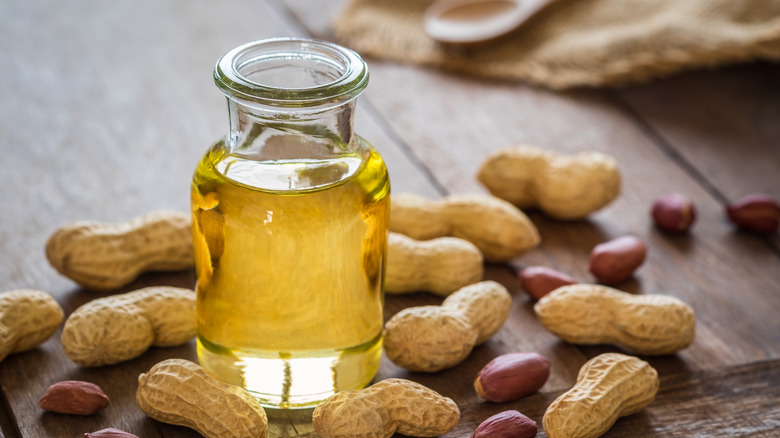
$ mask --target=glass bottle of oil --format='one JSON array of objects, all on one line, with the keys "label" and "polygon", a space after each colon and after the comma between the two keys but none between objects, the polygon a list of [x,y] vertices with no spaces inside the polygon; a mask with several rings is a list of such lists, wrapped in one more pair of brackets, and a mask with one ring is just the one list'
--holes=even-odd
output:
[{"label": "glass bottle of oil", "polygon": [[325,41],[297,39],[272,39],[245,44],[230,51],[218,61],[214,74],[216,84],[227,96],[230,132],[207,151],[195,171],[192,186],[192,210],[197,279],[198,360],[212,376],[250,390],[267,407],[292,408],[311,406],[338,391],[356,389],[367,386],[378,370],[382,346],[384,268],[388,227],[390,186],[384,161],[371,145],[353,133],[352,122],[356,99],[368,83],[368,67],[355,52]]}]

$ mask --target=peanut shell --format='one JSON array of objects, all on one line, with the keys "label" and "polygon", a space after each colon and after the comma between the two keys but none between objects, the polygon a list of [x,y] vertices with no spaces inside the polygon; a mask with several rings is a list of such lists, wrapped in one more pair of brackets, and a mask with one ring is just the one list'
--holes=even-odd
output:
[{"label": "peanut shell", "polygon": [[64,312],[56,300],[45,292],[29,289],[0,292],[0,362],[10,354],[31,350],[46,341],[58,328],[64,317]]},{"label": "peanut shell", "polygon": [[657,371],[646,362],[635,357],[614,353],[604,353],[590,360],[581,368],[575,386],[560,396],[549,405],[543,417],[543,427],[549,438],[595,438],[604,434],[612,427],[619,417],[629,415],[640,411],[653,402],[659,387],[659,381]]},{"label": "peanut shell", "polygon": [[675,297],[655,294],[634,295],[604,286],[589,284],[577,284],[559,288],[544,297],[535,304],[534,309],[539,320],[543,326],[566,342],[582,345],[614,344],[637,354],[654,355],[672,354],[687,347],[693,340],[695,332],[695,314],[691,307]]},{"label": "peanut shell", "polygon": [[474,244],[462,239],[451,237],[442,237],[426,241],[418,241],[398,233],[390,232],[388,240],[388,250],[385,283],[386,292],[392,294],[420,291],[428,291],[438,295],[446,296],[463,287],[481,280],[484,273],[483,255]]},{"label": "peanut shell", "polygon": [[155,365],[146,373],[140,374],[136,399],[142,411],[152,418],[162,422],[191,428],[207,438],[225,438],[266,437],[268,430],[267,416],[263,407],[250,393],[240,387],[224,383],[211,377],[198,364],[182,359],[168,359]]},{"label": "peanut shell", "polygon": [[174,287],[160,286],[146,288],[124,294],[110,296],[93,300],[76,309],[68,318],[65,324],[61,338],[63,348],[67,357],[77,364],[88,367],[114,364],[131,359],[140,355],[152,346],[166,347],[180,345],[192,339],[196,333],[195,294],[192,290]]},{"label": "peanut shell", "polygon": [[409,436],[422,437],[435,437],[449,432],[459,422],[460,412],[454,401],[418,383],[403,379],[391,378],[379,382],[369,387],[360,390],[337,393],[319,404],[314,410],[312,420],[314,428],[321,438],[388,438],[397,433]]},{"label": "peanut shell", "polygon": [[485,342],[499,330],[508,317],[511,300],[509,293],[502,285],[492,281],[484,281],[460,289],[445,299],[441,306],[422,306],[407,308],[399,312],[387,321],[383,333],[384,350],[388,358],[397,365],[414,371],[433,372],[452,367],[463,361],[470,353],[474,346]]},{"label": "peanut shell", "polygon": [[145,271],[175,271],[189,268],[194,265],[194,259],[189,215],[172,211],[156,211],[121,222],[112,224],[94,221],[80,221],[59,228],[49,238],[46,245],[46,256],[51,265],[60,273],[87,289],[99,291],[113,290],[128,284]]},{"label": "peanut shell", "polygon": [[509,203],[493,196],[481,194],[468,194],[452,195],[437,201],[431,201],[417,195],[403,193],[391,195],[390,230],[410,237],[417,240],[425,240],[449,236],[461,238],[474,244],[482,253],[485,260],[491,262],[502,262],[516,257],[540,243],[540,237],[537,229],[524,213]]},{"label": "peanut shell", "polygon": [[581,219],[604,207],[617,198],[620,190],[621,176],[615,159],[610,155],[595,151],[589,151],[572,154],[562,154],[530,145],[519,145],[499,150],[489,155],[479,168],[477,179],[495,196],[505,200],[522,209],[537,207],[552,218],[563,220]]}]

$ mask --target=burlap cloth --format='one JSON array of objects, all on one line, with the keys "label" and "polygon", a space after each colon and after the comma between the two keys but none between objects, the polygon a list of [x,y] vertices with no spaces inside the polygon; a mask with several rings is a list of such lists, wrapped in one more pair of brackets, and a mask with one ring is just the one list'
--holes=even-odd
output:
[{"label": "burlap cloth", "polygon": [[780,60],[780,0],[561,0],[538,14],[517,31],[504,39],[476,49],[461,51],[444,48],[424,33],[422,19],[423,13],[433,0],[350,0],[333,23],[335,38],[343,44],[368,57],[439,67],[484,77],[527,81],[555,88],[586,86],[611,86],[642,81],[684,70],[761,59]]}]

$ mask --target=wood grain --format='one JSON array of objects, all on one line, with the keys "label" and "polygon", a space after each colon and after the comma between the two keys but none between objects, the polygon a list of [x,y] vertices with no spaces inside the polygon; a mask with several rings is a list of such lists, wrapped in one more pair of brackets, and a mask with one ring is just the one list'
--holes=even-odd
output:
[{"label": "wood grain", "polygon": [[[359,103],[355,130],[374,144],[387,161],[394,192],[413,192],[432,198],[452,193],[484,191],[473,176],[486,155],[499,148],[524,141],[565,153],[591,148],[615,155],[625,176],[621,198],[585,221],[557,222],[536,211],[527,212],[542,234],[542,245],[506,265],[488,265],[485,277],[505,284],[513,298],[509,321],[491,340],[476,348],[464,363],[439,373],[412,373],[384,359],[377,380],[392,377],[411,378],[455,399],[464,414],[460,423],[447,437],[466,437],[487,416],[505,409],[519,409],[539,422],[548,403],[574,383],[578,369],[589,357],[618,348],[607,346],[577,347],[558,340],[536,322],[531,298],[517,285],[514,270],[530,265],[545,265],[564,271],[581,281],[592,281],[585,265],[592,245],[631,232],[647,241],[650,255],[633,279],[618,286],[633,293],[668,293],[693,305],[698,319],[695,344],[676,355],[646,358],[662,375],[661,393],[648,411],[620,420],[606,436],[778,436],[780,429],[777,406],[780,362],[780,264],[776,236],[762,238],[735,231],[723,220],[723,202],[745,191],[778,191],[780,97],[774,84],[779,76],[776,64],[758,64],[684,75],[617,91],[585,90],[559,93],[515,83],[497,83],[370,59],[371,84]],[[51,269],[42,254],[46,239],[56,227],[81,219],[118,221],[159,208],[188,209],[190,176],[203,151],[228,128],[224,98],[212,83],[211,70],[220,54],[240,43],[269,36],[329,36],[329,22],[344,3],[340,0],[233,1],[224,4],[195,0],[112,2],[76,0],[63,7],[48,0],[12,0],[0,3],[0,64],[6,67],[0,89],[0,192],[0,245],[5,251],[0,276],[3,289],[36,288],[52,293],[68,314],[91,299],[106,295],[83,291]],[[0,365],[0,424],[3,436],[11,438],[76,436],[106,427],[116,427],[146,438],[199,436],[193,431],[148,419],[134,401],[138,375],[166,357],[197,359],[193,342],[176,348],[154,348],[130,362],[94,369],[77,367],[64,356],[58,332],[39,348],[7,357]],[[551,359],[553,374],[539,393],[511,404],[481,402],[472,389],[473,376],[494,356],[513,351],[537,351]],[[100,384],[112,400],[108,408],[95,416],[81,417],[44,413],[36,404],[48,384],[67,379],[84,379]],[[670,236],[653,229],[647,210],[656,195],[682,189],[696,200],[700,216],[690,235]],[[309,411],[271,412],[271,437],[314,436]],[[151,285],[194,286],[194,272],[146,274],[116,293]],[[406,307],[440,303],[442,298],[424,292],[386,298],[385,319]]]},{"label": "wood grain", "polygon": [[[760,63],[749,66],[734,66],[712,71],[687,72],[650,86],[639,86],[616,92],[617,99],[627,105],[629,114],[636,116],[638,124],[697,180],[725,206],[750,193],[766,193],[778,198],[780,194],[780,144],[776,141],[780,134],[780,127],[775,116],[780,110],[780,89],[777,85],[780,69],[779,64]],[[777,234],[767,237],[774,248],[780,252],[780,239]]]},{"label": "wood grain", "polygon": [[[780,430],[780,409],[776,402],[780,394],[780,389],[771,383],[780,378],[780,361],[770,360],[716,370],[681,373],[661,378],[659,391],[653,403],[640,413],[620,418],[603,437],[664,437],[755,436],[774,437]],[[492,415],[508,409],[519,410],[541,425],[538,437],[547,437],[541,427],[545,408],[564,391],[548,391],[543,387],[539,392],[515,402],[498,404],[486,402],[469,405],[459,425],[451,432],[451,436],[468,436],[473,430],[462,426],[466,424],[477,424]]]},{"label": "wood grain", "polygon": [[780,196],[780,174],[776,171],[780,164],[780,146],[776,141],[780,133],[780,125],[773,117],[780,109],[780,88],[777,83],[780,72],[780,64],[759,63],[748,66],[741,65],[709,71],[687,72],[652,85],[639,86],[617,91],[616,95],[634,110],[660,138],[693,168],[702,170],[701,177],[729,202],[747,193],[765,192]]}]

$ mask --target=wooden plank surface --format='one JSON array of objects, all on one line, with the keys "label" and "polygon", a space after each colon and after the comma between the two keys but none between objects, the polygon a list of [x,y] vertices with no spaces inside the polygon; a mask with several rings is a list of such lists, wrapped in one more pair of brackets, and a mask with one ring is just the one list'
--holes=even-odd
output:
[{"label": "wooden plank surface", "polygon": [[[778,392],[769,382],[777,381],[780,364],[777,360],[772,360],[714,370],[669,375],[662,378],[659,392],[654,402],[642,412],[621,418],[604,437],[671,437],[675,438],[694,437],[759,436],[777,437],[780,409],[776,403]],[[499,404],[480,402],[465,405],[464,418],[449,436],[468,437],[472,431],[464,424],[477,423],[486,418],[507,409],[519,410],[540,424],[545,408],[561,393],[543,391],[515,402]],[[539,437],[546,437],[544,431],[540,429]]]},{"label": "wooden plank surface", "polygon": [[[616,93],[618,99],[627,105],[629,113],[634,115],[639,126],[677,161],[706,189],[725,205],[751,193],[767,193],[776,195],[780,187],[780,144],[776,140],[780,134],[780,125],[775,118],[780,109],[780,64],[760,63],[748,66],[736,66],[710,71],[687,72],[650,86],[636,86]],[[777,234],[768,237],[775,248],[780,248],[780,239]]]},{"label": "wooden plank surface", "polygon": [[[454,399],[463,411],[460,423],[446,437],[466,437],[487,416],[505,409],[518,409],[540,422],[547,404],[573,384],[579,367],[591,356],[617,348],[606,346],[579,348],[558,340],[536,322],[531,300],[518,286],[512,270],[529,265],[547,265],[569,273],[581,281],[591,281],[585,265],[592,246],[607,239],[631,232],[649,242],[648,261],[622,289],[637,293],[661,293],[679,296],[697,310],[697,337],[691,347],[674,356],[646,357],[663,378],[657,401],[642,413],[620,420],[606,436],[780,436],[780,362],[780,264],[776,235],[765,239],[733,230],[723,219],[723,203],[745,192],[764,191],[780,196],[780,101],[777,64],[758,64],[692,73],[618,91],[589,90],[558,93],[514,83],[497,83],[369,59],[372,81],[358,108],[357,131],[375,145],[388,162],[394,192],[410,191],[432,198],[452,193],[483,191],[474,174],[487,153],[515,143],[530,143],[564,153],[594,148],[615,155],[625,178],[620,199],[586,221],[556,222],[535,211],[528,213],[542,234],[543,244],[506,266],[489,266],[484,277],[505,284],[513,297],[511,316],[500,332],[456,368],[432,374],[407,372],[384,358],[378,378],[405,377],[422,383]],[[83,291],[49,267],[42,252],[46,240],[55,227],[80,219],[119,221],[160,207],[188,211],[190,176],[203,151],[228,128],[224,99],[210,79],[215,59],[237,44],[264,37],[310,35],[329,39],[329,23],[342,1],[168,1],[106,2],[79,0],[60,8],[49,0],[13,0],[0,3],[0,64],[7,66],[0,87],[0,182],[6,189],[0,195],[0,245],[5,251],[0,273],[2,289],[37,288],[53,294],[68,314],[87,301],[105,295]],[[194,342],[175,348],[154,348],[138,358],[118,365],[93,369],[77,367],[63,355],[58,333],[36,350],[10,356],[0,363],[0,426],[5,437],[65,437],[114,426],[144,437],[196,437],[196,432],[148,419],[134,401],[137,376],[165,357],[195,359]],[[552,360],[552,376],[539,393],[516,402],[498,405],[481,401],[470,386],[476,372],[491,358],[510,351],[538,351]],[[82,417],[45,413],[37,407],[38,399],[49,384],[66,379],[90,380],[104,387],[112,402],[108,409],[94,416]],[[700,216],[691,235],[670,237],[653,228],[647,212],[654,197],[670,191],[684,191],[695,199]],[[310,411],[271,414],[271,437],[311,436]],[[194,286],[193,271],[147,274],[118,293],[149,285]],[[420,293],[386,298],[385,318],[408,306],[440,303],[442,298]]]}]

